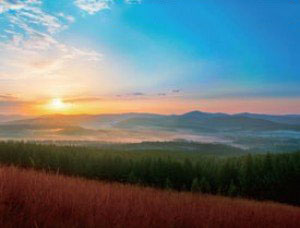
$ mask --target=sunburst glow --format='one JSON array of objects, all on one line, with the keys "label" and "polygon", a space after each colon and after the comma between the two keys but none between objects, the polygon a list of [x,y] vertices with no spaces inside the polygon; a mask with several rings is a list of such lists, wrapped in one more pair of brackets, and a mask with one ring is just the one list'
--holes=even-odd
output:
[{"label": "sunburst glow", "polygon": [[65,105],[61,99],[57,98],[55,100],[54,98],[51,102],[51,105],[53,109],[55,109],[59,110],[64,109],[66,105]]},{"label": "sunburst glow", "polygon": [[47,109],[51,112],[63,112],[61,113],[68,111],[69,107],[69,104],[65,103],[62,99],[58,98],[54,98],[54,100],[53,98],[47,106]]}]

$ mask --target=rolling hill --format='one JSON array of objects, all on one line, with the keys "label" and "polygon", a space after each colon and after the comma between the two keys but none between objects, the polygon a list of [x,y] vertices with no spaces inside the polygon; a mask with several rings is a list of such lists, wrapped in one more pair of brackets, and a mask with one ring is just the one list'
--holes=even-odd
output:
[{"label": "rolling hill", "polygon": [[[163,115],[143,113],[110,114],[94,115],[49,115],[32,118],[21,119],[7,121],[0,123],[0,137],[5,139],[12,138],[52,140],[87,140],[115,142],[169,141],[180,139],[191,141],[224,143],[243,148],[260,148],[273,151],[279,148],[281,152],[285,146],[290,151],[300,149],[300,132],[299,115],[284,115],[280,116],[245,113],[231,115],[223,113],[209,113],[197,111],[193,111],[180,115]],[[1,116],[2,120],[11,118]]]},{"label": "rolling hill", "polygon": [[7,227],[292,227],[300,227],[300,222],[299,218],[300,208],[271,202],[259,202],[242,199],[233,199],[225,197],[157,190],[149,188],[111,183],[98,182],[79,178],[69,177],[30,170],[19,169],[12,167],[0,167],[0,191],[1,197],[0,206],[0,227]]},{"label": "rolling hill", "polygon": [[197,111],[193,111],[182,115],[162,115],[137,113],[115,114],[91,115],[53,115],[43,116],[35,118],[7,121],[8,117],[1,117],[0,120],[2,120],[1,126],[13,126],[19,126],[22,128],[34,129],[39,128],[49,129],[75,126],[83,128],[95,129],[104,128],[138,128],[142,127],[151,128],[180,129],[187,129],[206,132],[225,131],[262,131],[287,130],[300,131],[300,116],[296,115],[284,115],[280,116],[244,113],[231,115],[223,113],[209,113]]},{"label": "rolling hill", "polygon": [[263,114],[245,113],[241,113],[234,115],[236,116],[245,117],[257,119],[267,120],[279,123],[290,124],[296,125],[300,125],[300,115],[267,115]]},{"label": "rolling hill", "polygon": [[250,117],[241,114],[239,115],[231,115],[220,113],[206,113],[195,111],[181,115],[148,117],[135,117],[124,120],[117,123],[117,126],[123,128],[148,127],[156,127],[170,129],[189,129],[202,132],[236,131],[268,131],[285,130],[300,131],[300,125],[288,124],[290,116],[286,117],[280,117],[284,120],[287,118],[286,121],[277,122],[268,119],[273,119],[269,115],[267,119]]}]

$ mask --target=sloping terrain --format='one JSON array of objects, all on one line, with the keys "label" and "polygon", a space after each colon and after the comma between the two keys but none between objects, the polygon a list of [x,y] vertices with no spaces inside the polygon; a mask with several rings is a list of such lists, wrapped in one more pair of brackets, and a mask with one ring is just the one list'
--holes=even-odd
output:
[{"label": "sloping terrain", "polygon": [[7,227],[281,227],[295,228],[300,226],[300,208],[269,202],[259,202],[198,194],[164,191],[148,188],[117,184],[104,183],[76,178],[67,177],[11,167],[0,167],[0,227]]},{"label": "sloping terrain", "polygon": [[221,145],[205,144],[164,143],[116,144],[99,147],[93,146],[89,147],[69,145],[61,146],[52,144],[44,145],[34,143],[14,142],[0,142],[0,163],[20,167],[59,172],[66,175],[79,176],[90,179],[140,184],[147,186],[185,191],[192,191],[229,196],[238,196],[262,200],[269,200],[296,205],[300,205],[300,171],[300,152],[268,154],[246,155],[244,151],[235,150],[230,147]]},{"label": "sloping terrain", "polygon": [[240,115],[230,115],[219,113],[206,113],[194,111],[183,115],[175,116],[151,117],[136,117],[121,121],[116,125],[123,128],[150,127],[157,127],[169,129],[189,129],[200,132],[207,132],[230,131],[262,131],[289,130],[300,131],[300,125],[291,124],[282,122],[274,121],[270,120],[273,118],[256,118],[248,116]]},{"label": "sloping terrain", "polygon": [[240,113],[235,115],[235,116],[239,116],[252,118],[265,120],[269,120],[275,122],[281,123],[290,124],[300,125],[300,115],[267,115],[263,114],[245,113]]},{"label": "sloping terrain", "polygon": [[18,115],[1,115],[0,113],[0,123],[6,123],[4,122],[19,120],[28,118],[26,119],[30,118],[29,117]]}]

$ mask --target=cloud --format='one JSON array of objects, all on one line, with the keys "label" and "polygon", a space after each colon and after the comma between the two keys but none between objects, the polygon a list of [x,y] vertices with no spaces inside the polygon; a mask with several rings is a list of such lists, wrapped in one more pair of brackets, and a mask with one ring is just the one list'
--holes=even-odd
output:
[{"label": "cloud", "polygon": [[58,18],[51,14],[47,13],[41,9],[42,2],[39,0],[23,0],[25,1],[17,0],[3,0],[0,4],[0,13],[6,13],[9,20],[12,24],[16,26],[30,34],[35,32],[34,31],[33,27],[37,27],[37,28],[45,30],[52,34],[59,31],[64,30],[65,26]]},{"label": "cloud", "polygon": [[13,39],[10,43],[0,44],[0,49],[5,57],[1,63],[0,61],[0,67],[7,69],[6,74],[2,76],[2,80],[6,75],[9,79],[14,78],[22,78],[27,77],[34,78],[34,77],[58,75],[72,65],[75,61],[86,62],[90,62],[101,61],[102,55],[92,50],[83,50],[61,43],[50,37],[44,34],[45,35],[32,36],[30,40],[17,40]]},{"label": "cloud", "polygon": [[141,4],[142,2],[142,0],[125,0],[125,3],[130,4]]},{"label": "cloud", "polygon": [[0,3],[0,15],[5,18],[8,22],[2,33],[6,35],[14,46],[19,46],[23,45],[27,48],[34,49],[46,49],[57,43],[54,37],[54,35],[63,30],[67,28],[69,23],[74,22],[75,19],[72,16],[61,13],[56,14],[56,15],[45,12],[41,7],[43,3],[39,0],[2,0]]},{"label": "cloud", "polygon": [[65,15],[65,14],[61,12],[56,15],[62,18],[68,22],[70,23],[74,23],[75,22],[75,18],[73,16],[69,15]]},{"label": "cloud", "polygon": [[143,96],[147,94],[145,94],[140,92],[136,92],[128,95],[137,96]]},{"label": "cloud", "polygon": [[182,91],[178,89],[174,89],[173,91],[172,89],[172,93],[180,93]]},{"label": "cloud", "polygon": [[81,97],[67,98],[63,99],[63,102],[68,103],[78,103],[76,102],[80,103],[91,102],[99,101],[102,100],[100,101],[104,100],[104,99],[100,97],[88,96],[86,97]]},{"label": "cloud", "polygon": [[0,13],[3,13],[9,11],[15,11],[23,9],[27,7],[29,5],[27,4],[37,5],[41,4],[41,1],[39,0],[22,0],[24,1],[18,0],[2,0],[0,3]]},{"label": "cloud", "polygon": [[25,102],[19,99],[17,96],[9,94],[0,94],[0,105],[1,107],[5,107],[16,106],[23,105],[28,102]]},{"label": "cloud", "polygon": [[[92,15],[102,10],[109,9],[110,9],[111,4],[115,3],[117,1],[115,0],[75,0],[74,4],[79,8],[84,11],[91,15]],[[124,3],[129,4],[138,4],[142,3],[142,0],[123,0]]]},{"label": "cloud", "polygon": [[5,75],[1,74],[1,79],[23,78],[28,76],[29,77],[58,75],[69,64],[76,62],[92,62],[101,60],[102,55],[94,50],[78,48],[64,43],[60,41],[56,38],[56,34],[67,28],[69,24],[75,22],[74,18],[61,12],[52,14],[41,9],[42,1],[38,0],[2,0],[0,3],[0,16],[8,22],[0,31],[5,39],[0,42],[0,57],[2,61],[0,63],[0,69],[5,70]]},{"label": "cloud", "polygon": [[4,101],[2,100],[7,101],[17,100],[17,97],[13,95],[9,94],[0,94],[0,101]]},{"label": "cloud", "polygon": [[105,9],[109,9],[109,7],[112,2],[112,0],[75,0],[75,2],[74,2],[77,7],[86,12],[89,14],[93,15],[94,14],[101,10]]},{"label": "cloud", "polygon": [[8,94],[0,94],[0,99],[11,99],[15,98],[15,96]]},{"label": "cloud", "polygon": [[116,97],[126,99],[134,99],[139,98],[143,99],[148,97],[147,96],[148,94],[141,92],[131,92],[133,93],[121,94],[117,94]]},{"label": "cloud", "polygon": [[[132,93],[122,94],[115,95],[117,96],[115,97],[129,99],[135,98],[134,99],[138,97],[142,99],[148,99],[160,97],[169,97],[176,96],[166,92],[152,93],[135,92]],[[179,89],[178,92],[176,92],[174,93],[179,93]]]}]

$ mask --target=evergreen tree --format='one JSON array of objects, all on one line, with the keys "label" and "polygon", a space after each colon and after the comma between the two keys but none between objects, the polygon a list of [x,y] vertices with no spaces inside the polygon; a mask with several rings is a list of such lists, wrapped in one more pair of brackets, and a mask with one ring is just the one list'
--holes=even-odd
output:
[{"label": "evergreen tree", "polygon": [[194,192],[200,192],[201,188],[200,190],[200,186],[198,178],[194,178],[191,186],[191,191]]},{"label": "evergreen tree", "polygon": [[172,189],[172,183],[169,178],[166,178],[164,188],[169,190]]},{"label": "evergreen tree", "polygon": [[232,180],[228,189],[228,195],[231,196],[237,196],[237,192],[238,194],[237,189],[237,188],[233,181]]},{"label": "evergreen tree", "polygon": [[200,182],[200,191],[203,193],[210,193],[211,189],[210,183],[209,183],[205,177],[202,177],[201,181]]},{"label": "evergreen tree", "polygon": [[128,176],[128,182],[131,183],[137,183],[137,180],[136,176],[133,171],[131,171]]},{"label": "evergreen tree", "polygon": [[243,195],[248,196],[254,195],[253,188],[254,188],[256,183],[255,180],[254,166],[254,162],[253,158],[251,154],[248,154],[242,161],[242,166],[240,172],[240,181],[242,192]]}]

